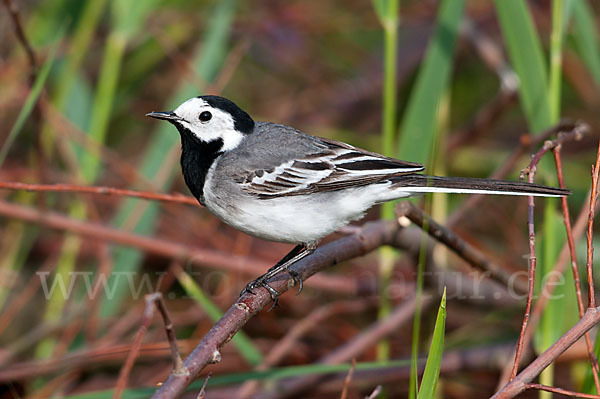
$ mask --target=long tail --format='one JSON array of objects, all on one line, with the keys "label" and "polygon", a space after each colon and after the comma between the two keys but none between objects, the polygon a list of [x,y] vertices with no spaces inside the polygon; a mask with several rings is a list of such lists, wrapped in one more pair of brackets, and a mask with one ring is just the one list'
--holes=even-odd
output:
[{"label": "long tail", "polygon": [[414,174],[392,177],[392,190],[415,194],[432,192],[451,193],[488,194],[532,196],[555,197],[560,197],[569,195],[571,191],[563,189],[528,183],[489,179],[473,178],[431,176]]}]

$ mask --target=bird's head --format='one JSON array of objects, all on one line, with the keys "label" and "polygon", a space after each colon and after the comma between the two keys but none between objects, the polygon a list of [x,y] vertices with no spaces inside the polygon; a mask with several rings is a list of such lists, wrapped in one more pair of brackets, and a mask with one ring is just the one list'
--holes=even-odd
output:
[{"label": "bird's head", "polygon": [[147,116],[168,121],[178,129],[181,135],[187,135],[203,142],[208,143],[218,140],[222,141],[221,151],[231,150],[239,144],[245,135],[252,133],[254,126],[254,121],[249,115],[230,100],[217,96],[200,96],[189,99],[177,107],[174,111],[164,112],[152,112],[145,115]]}]

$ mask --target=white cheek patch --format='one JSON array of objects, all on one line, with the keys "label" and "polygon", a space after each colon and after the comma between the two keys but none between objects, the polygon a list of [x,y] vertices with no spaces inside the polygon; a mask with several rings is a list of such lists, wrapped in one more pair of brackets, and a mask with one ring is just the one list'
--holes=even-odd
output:
[{"label": "white cheek patch", "polygon": [[[207,142],[222,139],[223,143],[222,151],[232,150],[238,146],[243,138],[243,134],[235,130],[234,120],[230,114],[217,108],[213,108],[206,102],[199,98],[192,98],[179,106],[174,113],[184,119],[180,123],[189,130],[201,140]],[[197,118],[203,111],[207,111],[212,114],[212,118],[207,122],[202,122]]]}]

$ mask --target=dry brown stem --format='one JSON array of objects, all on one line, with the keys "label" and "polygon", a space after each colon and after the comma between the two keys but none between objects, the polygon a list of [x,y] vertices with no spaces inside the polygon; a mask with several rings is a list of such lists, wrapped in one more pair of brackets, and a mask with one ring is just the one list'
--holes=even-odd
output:
[{"label": "dry brown stem", "polygon": [[109,187],[93,186],[85,186],[70,184],[33,184],[17,182],[0,182],[0,189],[20,190],[34,192],[52,192],[75,193],[79,193],[103,195],[111,195],[124,196],[152,200],[181,203],[200,206],[195,198],[179,194],[164,194],[152,192],[147,192]]},{"label": "dry brown stem", "polygon": [[[238,299],[211,329],[184,362],[184,366],[188,369],[190,374],[186,376],[179,376],[172,373],[155,394],[152,398],[172,398],[180,396],[188,385],[194,380],[206,365],[220,360],[220,348],[252,317],[272,301],[266,289],[258,289],[254,295],[246,294]],[[394,235],[400,227],[394,222],[383,223],[366,223],[359,233],[348,236],[318,248],[311,256],[303,259],[292,266],[293,270],[304,280],[321,270],[336,263],[359,256],[363,255],[392,240]],[[287,291],[293,282],[288,275],[279,274],[268,283],[281,294]]]},{"label": "dry brown stem", "polygon": [[154,310],[158,309],[163,319],[168,340],[171,351],[172,360],[174,365],[174,373],[178,375],[185,375],[187,371],[183,364],[177,345],[172,323],[170,319],[161,293],[153,293],[145,296],[145,307],[142,322],[137,332],[128,355],[120,371],[119,375],[113,395],[113,399],[120,399],[123,392],[125,390],[130,372],[141,348],[142,340],[152,320],[154,314]]},{"label": "dry brown stem", "polygon": [[597,395],[580,393],[563,389],[561,388],[557,388],[535,383],[530,383],[526,385],[526,389],[530,389],[541,390],[558,394],[568,396],[579,398],[587,398],[596,399],[600,398],[600,396]]},{"label": "dry brown stem", "polygon": [[600,308],[589,308],[582,319],[545,351],[541,354],[515,377],[513,380],[492,396],[492,399],[505,399],[512,398],[524,391],[529,383],[535,378],[561,354],[571,346],[600,321]]}]

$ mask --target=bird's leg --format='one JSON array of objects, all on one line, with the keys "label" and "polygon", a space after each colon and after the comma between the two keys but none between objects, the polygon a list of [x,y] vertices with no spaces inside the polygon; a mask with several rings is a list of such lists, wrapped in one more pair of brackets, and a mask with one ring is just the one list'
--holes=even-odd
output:
[{"label": "bird's leg", "polygon": [[289,267],[298,261],[314,252],[317,246],[315,242],[309,244],[300,244],[295,247],[285,256],[264,274],[255,280],[247,284],[240,295],[247,293],[254,293],[253,290],[259,287],[264,287],[269,293],[274,303],[271,308],[271,309],[277,304],[278,292],[267,284],[267,281],[280,272],[286,270],[295,282],[299,284],[299,289],[298,294],[302,290],[303,284],[299,274],[289,269]]}]

